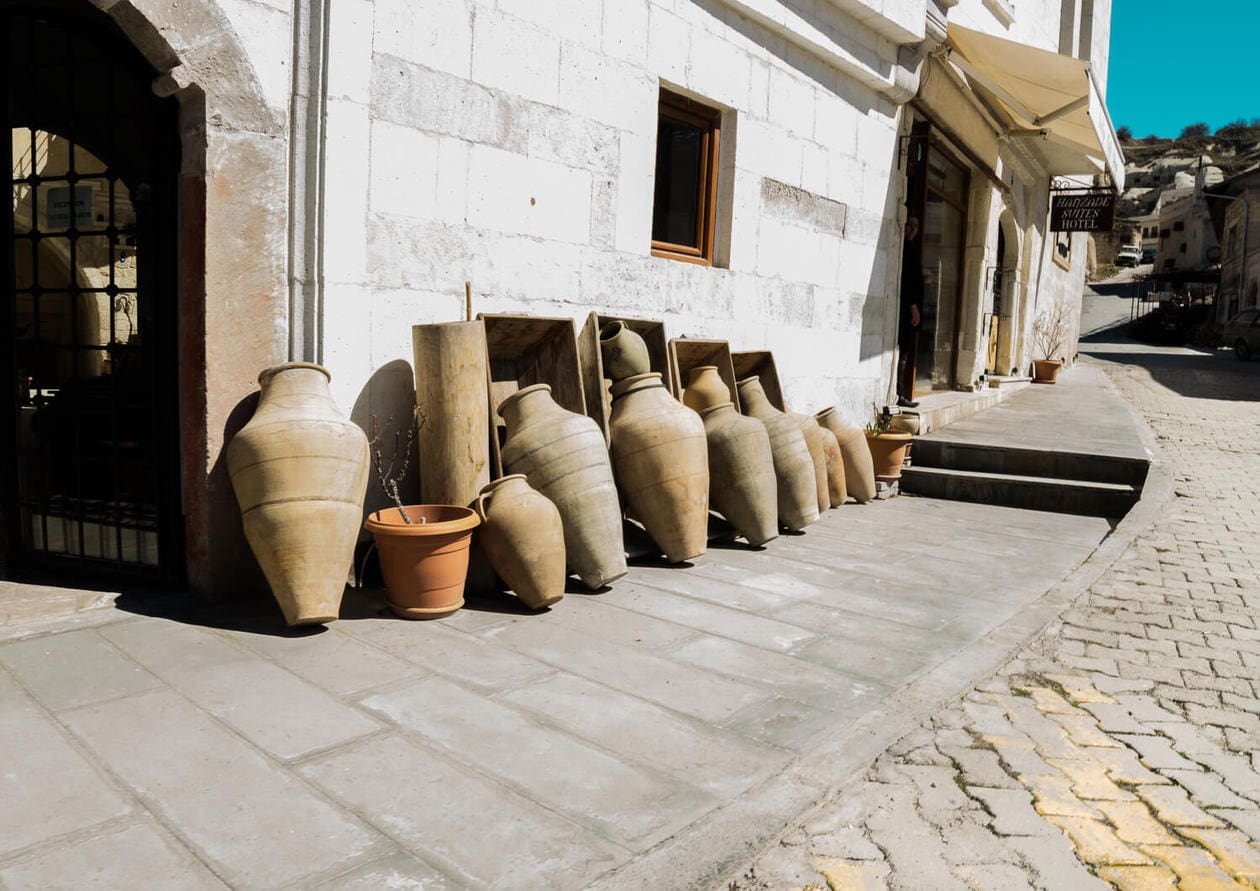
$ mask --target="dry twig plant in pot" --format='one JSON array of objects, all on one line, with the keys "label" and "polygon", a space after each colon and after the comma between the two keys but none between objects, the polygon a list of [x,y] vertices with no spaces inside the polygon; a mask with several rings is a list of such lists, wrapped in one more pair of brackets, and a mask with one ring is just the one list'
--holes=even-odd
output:
[{"label": "dry twig plant in pot", "polygon": [[906,454],[911,444],[912,434],[904,432],[895,432],[891,430],[892,416],[887,410],[880,412],[876,408],[873,420],[865,426],[866,441],[871,454],[875,478],[880,481],[891,482],[899,479]]},{"label": "dry twig plant in pot", "polygon": [[390,420],[379,430],[373,418],[370,449],[378,481],[396,507],[371,512],[364,526],[373,535],[386,588],[386,602],[391,611],[404,618],[434,618],[450,614],[462,607],[472,531],[480,523],[476,512],[466,507],[454,505],[402,505],[399,485],[405,479],[418,427],[424,424],[418,409],[413,413],[404,441],[402,428],[394,431],[392,455],[387,464],[382,453],[381,441]]},{"label": "dry twig plant in pot", "polygon": [[1063,364],[1062,355],[1070,325],[1071,315],[1067,302],[1062,299],[1057,299],[1037,317],[1033,325],[1034,345],[1041,358],[1033,360],[1033,382],[1038,383],[1054,384]]}]

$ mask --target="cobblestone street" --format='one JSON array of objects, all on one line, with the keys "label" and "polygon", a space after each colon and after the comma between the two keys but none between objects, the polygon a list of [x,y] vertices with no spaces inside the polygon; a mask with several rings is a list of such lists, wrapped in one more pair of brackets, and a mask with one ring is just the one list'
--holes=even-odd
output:
[{"label": "cobblestone street", "polygon": [[1054,889],[1182,887],[1196,889],[1260,887],[1260,562],[1260,365],[1190,350],[1082,343],[1150,427],[1174,480],[1175,494],[1147,528],[1068,611],[1004,668],[889,749],[830,801],[790,830],[729,885],[740,891],[763,888]]}]

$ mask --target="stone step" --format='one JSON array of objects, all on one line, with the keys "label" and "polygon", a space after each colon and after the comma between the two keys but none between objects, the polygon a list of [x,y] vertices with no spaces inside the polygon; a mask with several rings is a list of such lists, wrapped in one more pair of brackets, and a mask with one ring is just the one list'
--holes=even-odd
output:
[{"label": "stone step", "polygon": [[1150,463],[1146,460],[1120,456],[1039,450],[951,440],[938,434],[916,439],[912,450],[913,463],[917,467],[944,468],[985,473],[1121,484],[1141,489]]},{"label": "stone step", "polygon": [[1139,487],[1129,484],[1033,475],[1013,474],[928,466],[921,465],[916,443],[913,466],[903,468],[900,483],[901,493],[942,499],[992,504],[1034,510],[1110,518],[1121,518],[1139,499]]}]

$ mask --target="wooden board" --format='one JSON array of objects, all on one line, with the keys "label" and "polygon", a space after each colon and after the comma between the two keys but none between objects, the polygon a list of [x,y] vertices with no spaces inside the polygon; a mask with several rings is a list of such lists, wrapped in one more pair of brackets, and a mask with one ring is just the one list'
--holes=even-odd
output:
[{"label": "wooden board", "polygon": [[619,316],[600,315],[592,311],[583,327],[578,339],[579,354],[587,413],[600,427],[607,439],[609,432],[610,397],[609,388],[612,382],[605,377],[598,333],[602,327],[612,321],[621,321],[631,330],[643,337],[648,350],[650,371],[662,373],[662,382],[673,392],[673,378],[664,323],[659,321],[636,319]]},{"label": "wooden board", "polygon": [[553,399],[562,407],[579,414],[587,414],[574,324],[572,319],[485,313],[477,315],[485,323],[488,366],[488,381],[492,474],[495,479],[502,475],[501,449],[505,436],[504,423],[496,408],[505,398],[527,386],[544,382],[550,386]]},{"label": "wooden board", "polygon": [[669,351],[674,374],[673,389],[675,397],[681,399],[691,368],[704,365],[712,365],[717,367],[719,375],[726,384],[731,393],[731,399],[738,411],[740,407],[736,386],[737,379],[733,366],[728,342],[719,340],[706,340],[683,338],[674,338],[669,341]]},{"label": "wooden board", "polygon": [[774,357],[770,351],[742,351],[732,353],[731,358],[737,380],[741,380],[754,375],[758,377],[769,402],[780,411],[786,411],[785,403]]}]

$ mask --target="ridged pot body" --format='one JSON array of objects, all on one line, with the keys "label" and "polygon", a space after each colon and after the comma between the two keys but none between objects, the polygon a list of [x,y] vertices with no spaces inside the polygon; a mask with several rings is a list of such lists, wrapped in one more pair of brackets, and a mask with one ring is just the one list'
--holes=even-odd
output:
[{"label": "ridged pot body", "polygon": [[887,432],[876,435],[866,434],[866,441],[873,461],[875,478],[880,481],[891,482],[900,478],[906,452],[910,445],[912,438],[912,434]]},{"label": "ridged pot body", "polygon": [[491,483],[484,488],[476,500],[475,508],[481,521],[478,538],[492,568],[524,604],[534,610],[549,606],[563,598],[566,579],[566,564],[563,523],[558,510],[551,501],[531,487],[524,475],[514,474]]},{"label": "ridged pot body", "polygon": [[697,412],[732,401],[732,396],[726,383],[721,377],[716,366],[706,365],[693,367],[689,372],[688,384],[683,394],[683,404]]},{"label": "ridged pot body", "polygon": [[704,554],[707,544],[709,485],[708,452],[704,426],[698,415],[678,402],[662,384],[660,373],[645,373],[614,383],[610,431],[610,445],[614,474],[628,506],[670,562],[676,563]]},{"label": "ridged pot body", "polygon": [[386,588],[386,604],[395,614],[405,618],[434,618],[447,615],[461,608],[468,569],[470,545],[473,530],[480,522],[472,509],[453,505],[410,505],[405,508],[410,525],[404,521],[398,507],[372,512],[365,521],[365,528],[373,535]]},{"label": "ridged pot body", "polygon": [[817,491],[814,463],[799,424],[785,413],[778,410],[770,403],[757,377],[751,377],[738,382],[741,405],[744,413],[763,423],[769,436],[777,484],[778,519],[782,525],[794,531],[803,529],[817,520],[819,516]]},{"label": "ridged pot body", "polygon": [[834,408],[828,408],[816,413],[817,420],[835,435],[842,454],[847,492],[859,503],[865,503],[873,499],[876,493],[875,477],[870,449],[867,445],[864,431],[859,427],[846,423]]},{"label": "ridged pot body", "polygon": [[831,503],[825,451],[825,443],[822,433],[822,429],[812,416],[795,412],[788,412],[789,417],[797,422],[803,433],[814,465],[816,493],[820,512],[827,510],[831,507]]},{"label": "ridged pot body", "polygon": [[829,494],[832,508],[838,508],[847,501],[847,487],[843,457],[839,445],[837,437],[830,429],[823,427],[819,424],[819,428],[823,436],[823,448],[826,460]]},{"label": "ridged pot body", "polygon": [[644,339],[621,321],[612,321],[602,327],[599,334],[601,352],[605,377],[615,382],[636,375],[646,373],[650,370],[650,356]]},{"label": "ridged pot body", "polygon": [[232,438],[227,450],[228,473],[241,510],[245,535],[290,626],[323,623],[337,619],[359,532],[369,472],[369,447],[364,431],[343,416],[330,396],[328,371],[310,363],[287,363],[264,371],[260,376],[261,395],[253,418]]},{"label": "ridged pot body", "polygon": [[759,546],[778,536],[777,483],[769,435],[764,424],[756,419],[738,414],[732,402],[727,401],[719,405],[703,409],[700,413],[707,439],[710,477],[710,504],[752,545]]},{"label": "ridged pot body", "polygon": [[550,386],[539,384],[524,388],[504,401],[497,409],[506,421],[507,437],[501,455],[506,472],[525,474],[531,487],[550,499],[562,518],[567,563],[588,588],[597,589],[624,575],[627,571],[620,506],[609,457],[602,432],[592,419],[563,409],[550,397]]}]

